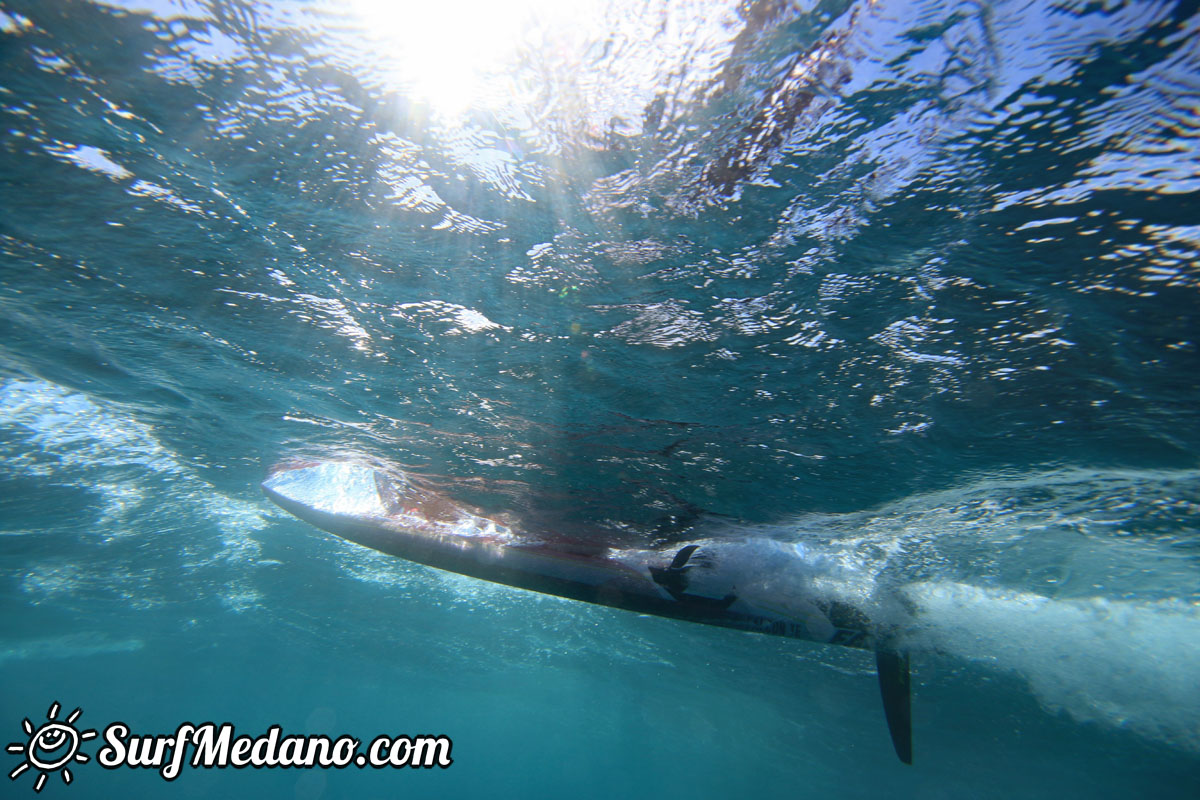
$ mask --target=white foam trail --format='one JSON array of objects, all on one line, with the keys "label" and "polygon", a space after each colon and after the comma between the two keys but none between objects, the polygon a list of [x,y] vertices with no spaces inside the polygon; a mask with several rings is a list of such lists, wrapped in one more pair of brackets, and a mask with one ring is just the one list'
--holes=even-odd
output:
[{"label": "white foam trail", "polygon": [[[258,505],[221,494],[156,439],[152,427],[80,393],[41,380],[11,380],[0,383],[0,428],[22,429],[40,453],[11,459],[9,467],[34,476],[74,481],[105,498],[103,520],[116,529],[136,526],[137,513],[145,514],[149,488],[138,480],[152,474],[168,475],[173,481],[173,501],[190,504],[204,516],[216,518],[225,536],[226,558],[250,558],[258,551],[248,532],[262,529],[266,524]],[[123,469],[117,481],[107,480],[109,469]],[[129,466],[141,467],[140,474],[130,475]]]},{"label": "white foam trail", "polygon": [[[253,563],[261,549],[253,534],[267,525],[261,505],[221,493],[156,437],[153,428],[115,405],[43,380],[0,380],[0,428],[19,433],[15,445],[0,447],[6,470],[64,485],[76,485],[100,496],[101,502],[95,528],[98,539],[105,542],[128,536],[152,537],[161,531],[159,514],[165,507],[194,519],[213,520],[220,532],[219,547],[187,547],[182,565],[187,571],[231,563]],[[31,564],[23,582],[24,589],[42,597],[76,590],[88,582],[106,581],[114,587],[129,579],[127,574],[112,571],[102,577],[95,571],[57,559]],[[248,608],[258,602],[255,593],[233,580],[226,585],[223,600],[233,611]]]},{"label": "white foam trail", "polygon": [[905,586],[904,594],[916,607],[918,624],[911,643],[1016,672],[1025,678],[1041,701],[1053,710],[1062,709],[1078,720],[1103,723],[1200,752],[1200,604],[1177,599],[1144,602],[1091,598],[1054,599],[1031,593],[985,588],[950,582],[925,582]]}]

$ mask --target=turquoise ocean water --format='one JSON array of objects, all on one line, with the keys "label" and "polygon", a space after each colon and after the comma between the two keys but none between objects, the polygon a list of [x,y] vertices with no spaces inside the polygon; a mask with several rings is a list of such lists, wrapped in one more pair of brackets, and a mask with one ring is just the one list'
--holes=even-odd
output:
[{"label": "turquoise ocean water", "polygon": [[[168,784],[154,770],[101,769],[91,740],[69,786],[50,769],[42,797],[688,797],[1197,797],[1200,793],[1200,24],[1195,3],[693,0],[433,4],[206,0],[0,0],[0,730],[18,744],[56,701],[86,729],[121,720],[139,733],[170,733],[182,722],[233,722],[239,733],[450,735],[455,763],[447,770],[187,770]],[[786,541],[820,541],[890,585],[918,585],[922,610],[912,636],[916,765],[903,767],[890,750],[870,653],[696,626],[536,595],[400,562],[324,535],[268,504],[257,487],[273,463],[290,458],[383,461],[422,475],[450,496],[536,531],[627,545],[667,543],[712,520]],[[37,769],[0,781],[3,797],[32,797]]]}]

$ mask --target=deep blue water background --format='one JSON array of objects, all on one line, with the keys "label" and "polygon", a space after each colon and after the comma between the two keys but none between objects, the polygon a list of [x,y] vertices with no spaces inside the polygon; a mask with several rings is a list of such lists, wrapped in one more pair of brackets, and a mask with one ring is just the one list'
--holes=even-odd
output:
[{"label": "deep blue water background", "polygon": [[[188,771],[170,785],[154,774],[79,766],[72,787],[52,776],[42,796],[357,796],[1184,797],[1200,793],[1200,507],[1197,294],[1200,289],[1200,55],[1194,6],[1174,3],[608,3],[565,22],[549,13],[477,76],[470,103],[453,105],[443,77],[471,51],[425,51],[356,5],[140,0],[26,2],[0,1],[0,724],[13,741],[57,699],[95,728],[119,718],[141,733],[170,732],[182,721],[231,721],[247,733],[443,733],[454,738],[454,766],[432,772]],[[290,519],[260,498],[257,483],[280,458],[349,457],[388,461],[423,474],[455,498],[542,530],[623,543],[662,542],[706,514],[739,520],[761,534],[832,542],[895,583],[977,588],[928,612],[914,647],[916,767],[903,768],[890,752],[869,654],[641,618],[449,576],[359,550]],[[27,774],[1,791],[30,796]]]}]

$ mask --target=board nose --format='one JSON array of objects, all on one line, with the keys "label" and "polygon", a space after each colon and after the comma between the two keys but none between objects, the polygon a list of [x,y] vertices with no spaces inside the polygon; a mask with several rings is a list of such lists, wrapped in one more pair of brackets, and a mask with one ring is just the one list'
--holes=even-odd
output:
[{"label": "board nose", "polygon": [[319,463],[285,464],[274,467],[261,485],[268,498],[290,511],[296,506],[326,513],[353,516],[381,516],[388,513],[380,497],[375,469],[363,464],[351,462],[328,461]]}]

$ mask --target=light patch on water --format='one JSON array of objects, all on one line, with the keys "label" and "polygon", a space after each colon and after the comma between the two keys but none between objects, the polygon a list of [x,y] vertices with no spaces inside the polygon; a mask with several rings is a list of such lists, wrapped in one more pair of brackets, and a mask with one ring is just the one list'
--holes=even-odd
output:
[{"label": "light patch on water", "polygon": [[44,564],[36,566],[23,577],[21,587],[23,591],[35,597],[34,604],[59,596],[73,592],[84,582],[84,575],[80,567],[74,564]]},{"label": "light patch on water", "polygon": [[1029,221],[1015,228],[1014,231],[1020,231],[1040,227],[1051,225],[1065,224],[1077,221],[1079,217],[1056,217]]},{"label": "light patch on water", "polygon": [[318,326],[332,331],[351,340],[354,347],[363,352],[370,352],[371,336],[358,322],[341,300],[300,293],[295,296],[295,300],[300,306],[301,310],[291,312],[303,319],[314,322]]},{"label": "light patch on water", "polygon": [[65,143],[59,143],[52,145],[45,145],[46,151],[55,157],[84,169],[107,176],[115,180],[122,180],[133,177],[133,173],[112,159],[106,151],[92,146],[84,145],[73,145]]},{"label": "light patch on water", "polygon": [[233,613],[240,614],[257,608],[261,605],[262,592],[242,581],[233,581],[225,586],[220,595],[220,601],[225,608]]},{"label": "light patch on water", "polygon": [[32,27],[31,21],[26,17],[17,13],[10,13],[0,10],[0,32],[7,34],[15,34],[25,29]]},{"label": "light patch on water", "polygon": [[[429,300],[420,302],[403,303],[395,306],[391,316],[416,325],[428,337],[433,339],[436,334],[447,335],[457,335],[495,330],[511,332],[513,328],[493,321],[480,311],[457,304],[438,300]],[[431,322],[446,326],[440,330],[431,326]]]},{"label": "light patch on water", "polygon": [[209,19],[210,15],[206,5],[198,0],[93,0],[96,4],[132,13],[153,15],[157,19],[165,21]]},{"label": "light patch on water", "polygon": [[7,642],[0,645],[0,664],[10,661],[53,659],[82,659],[97,655],[135,652],[143,649],[144,641],[134,638],[114,638],[102,632],[82,632],[53,637]]},{"label": "light patch on water", "polygon": [[184,199],[170,189],[150,181],[142,180],[137,180],[127,190],[131,195],[155,199],[187,213],[206,215],[205,210],[195,203]]},{"label": "light patch on water", "polygon": [[412,564],[350,543],[344,543],[344,549],[340,559],[342,568],[347,575],[356,580],[390,589],[405,589],[414,581],[412,573],[415,568]]},{"label": "light patch on water", "polygon": [[606,335],[615,337],[633,345],[648,345],[662,349],[668,349],[685,346],[697,342],[713,342],[719,338],[719,334],[704,318],[702,314],[684,307],[675,301],[664,303],[638,304],[596,308],[600,310],[612,310],[635,314],[632,318],[617,324]]}]

